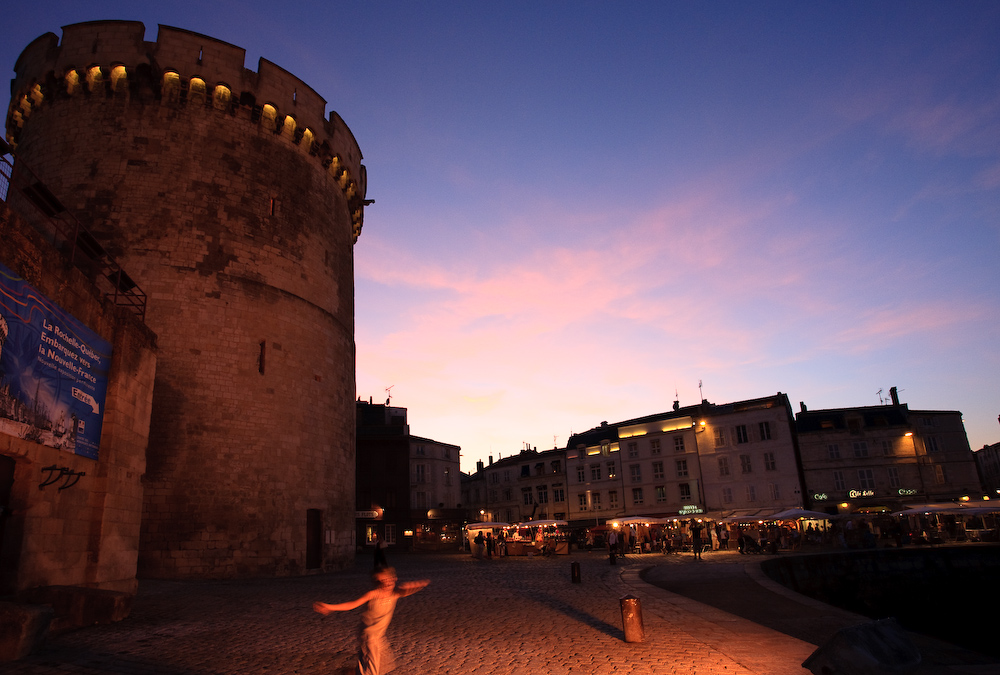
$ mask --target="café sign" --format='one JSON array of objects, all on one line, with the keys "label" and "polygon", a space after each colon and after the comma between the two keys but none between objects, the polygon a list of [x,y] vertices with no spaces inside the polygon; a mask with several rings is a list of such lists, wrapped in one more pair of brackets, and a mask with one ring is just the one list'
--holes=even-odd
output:
[{"label": "caf\u00e9 sign", "polygon": [[864,490],[850,490],[848,494],[851,499],[860,498],[875,497],[875,491],[870,489],[866,489]]}]

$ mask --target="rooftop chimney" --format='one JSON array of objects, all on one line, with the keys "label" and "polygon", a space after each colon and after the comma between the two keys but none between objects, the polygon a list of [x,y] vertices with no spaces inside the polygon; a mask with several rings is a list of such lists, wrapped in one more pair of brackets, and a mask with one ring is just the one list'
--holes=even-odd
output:
[{"label": "rooftop chimney", "polygon": [[800,408],[803,413],[807,412],[807,407],[805,403],[801,401],[800,402]]},{"label": "rooftop chimney", "polygon": [[890,388],[890,395],[894,406],[900,406],[898,395],[897,387],[894,386]]},{"label": "rooftop chimney", "polygon": [[492,465],[494,462],[493,456],[491,454],[488,459],[489,459],[489,465]]}]

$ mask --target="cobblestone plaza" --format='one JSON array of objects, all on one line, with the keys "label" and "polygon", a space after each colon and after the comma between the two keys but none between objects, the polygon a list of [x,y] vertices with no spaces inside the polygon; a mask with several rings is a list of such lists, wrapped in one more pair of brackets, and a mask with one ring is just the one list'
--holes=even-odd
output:
[{"label": "cobblestone plaza", "polygon": [[[689,554],[628,556],[613,566],[598,552],[574,552],[568,556],[482,560],[459,554],[391,554],[388,561],[396,566],[401,580],[429,578],[432,584],[422,592],[400,600],[388,635],[397,657],[396,673],[531,673],[784,675],[809,673],[800,664],[839,627],[868,620],[782,591],[760,576],[756,562],[733,552],[708,553],[700,564]],[[136,675],[200,675],[260,673],[279,675],[352,672],[360,610],[321,617],[310,608],[314,601],[340,602],[356,597],[369,588],[370,556],[359,556],[352,571],[300,578],[226,581],[141,581],[131,617],[118,624],[93,627],[50,638],[41,654],[1,667],[0,671],[33,675],[125,673]],[[647,583],[640,575],[663,585],[716,579],[731,595],[735,579],[745,586],[741,598],[758,606],[791,603],[794,622],[816,636],[813,644]],[[620,598],[630,595],[640,599],[645,637],[642,643],[625,643]],[[997,665],[927,666],[919,673],[996,673]],[[571,564],[579,562],[581,583],[572,583]]]}]

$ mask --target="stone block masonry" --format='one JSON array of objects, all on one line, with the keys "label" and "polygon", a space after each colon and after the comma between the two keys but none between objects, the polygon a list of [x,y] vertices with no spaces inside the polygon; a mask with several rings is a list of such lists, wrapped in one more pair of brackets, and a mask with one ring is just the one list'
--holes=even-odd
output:
[{"label": "stone block masonry", "polygon": [[144,26],[134,22],[95,22],[64,27],[62,42],[47,34],[29,45],[18,61],[6,134],[22,157],[149,295],[145,322],[157,333],[159,352],[152,403],[138,563],[139,576],[167,578],[216,578],[301,574],[340,567],[352,560],[354,504],[354,337],[353,246],[362,226],[366,176],[359,147],[345,124],[306,83],[263,59],[256,73],[245,68],[243,49],[190,31],[160,26],[156,42],[144,42]]}]

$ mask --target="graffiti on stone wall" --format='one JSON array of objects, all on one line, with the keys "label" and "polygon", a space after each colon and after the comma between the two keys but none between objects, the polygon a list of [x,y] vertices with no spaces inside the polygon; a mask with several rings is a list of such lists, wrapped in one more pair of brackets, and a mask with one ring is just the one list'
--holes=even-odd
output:
[{"label": "graffiti on stone wall", "polygon": [[5,267],[0,264],[0,432],[91,458],[97,460],[112,346]]}]

